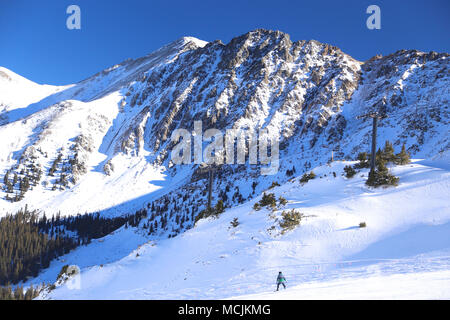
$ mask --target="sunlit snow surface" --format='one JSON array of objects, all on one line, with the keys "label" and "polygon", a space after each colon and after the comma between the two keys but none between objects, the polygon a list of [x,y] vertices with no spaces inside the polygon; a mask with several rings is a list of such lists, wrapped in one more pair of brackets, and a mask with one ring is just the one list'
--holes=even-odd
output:
[{"label": "sunlit snow surface", "polygon": [[[80,289],[70,289],[64,285],[39,297],[47,299],[296,299],[450,299],[450,205],[448,199],[450,188],[450,168],[443,163],[416,161],[412,164],[393,168],[393,172],[400,177],[400,186],[393,188],[372,190],[364,186],[367,170],[350,180],[341,176],[345,163],[337,162],[314,169],[318,177],[302,186],[297,179],[274,189],[275,194],[286,198],[289,202],[284,209],[296,208],[307,216],[296,229],[283,235],[275,232],[270,235],[267,229],[277,223],[268,215],[279,215],[280,211],[272,213],[265,209],[258,211],[252,209],[254,200],[227,211],[217,219],[201,220],[196,227],[174,238],[151,241],[129,229],[122,229],[85,247],[80,248],[56,261],[33,282],[53,281],[63,264],[78,264],[82,269]],[[288,281],[288,290],[275,292],[275,281],[278,271],[283,271]],[[236,216],[241,224],[236,228],[230,228],[230,222]],[[359,228],[359,222],[366,222],[367,228]]]}]

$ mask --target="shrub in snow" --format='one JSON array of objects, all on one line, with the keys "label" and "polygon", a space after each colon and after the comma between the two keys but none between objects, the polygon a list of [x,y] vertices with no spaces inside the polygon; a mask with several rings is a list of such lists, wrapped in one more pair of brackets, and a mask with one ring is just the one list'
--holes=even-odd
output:
[{"label": "shrub in snow", "polygon": [[279,186],[281,185],[277,182],[275,181],[274,180],[269,188],[270,189],[274,188],[275,187]]},{"label": "shrub in snow", "polygon": [[230,223],[231,227],[235,228],[240,224],[237,217],[235,217]]},{"label": "shrub in snow", "polygon": [[285,205],[287,204],[287,200],[283,197],[281,196],[280,195],[279,200],[280,205],[284,206]]},{"label": "shrub in snow", "polygon": [[111,160],[112,159],[108,160],[106,164],[104,165],[103,169],[105,174],[107,175],[111,175],[111,174],[114,170],[114,166],[111,161]]},{"label": "shrub in snow", "polygon": [[314,179],[316,176],[314,172],[312,171],[309,173],[307,173],[303,174],[300,180],[301,183],[306,183],[310,180]]},{"label": "shrub in snow", "polygon": [[195,218],[195,223],[196,223],[201,219],[203,219],[212,216],[218,217],[220,214],[224,212],[224,207],[223,200],[219,200],[214,208],[207,208],[201,211]]},{"label": "shrub in snow", "polygon": [[195,218],[195,223],[196,223],[200,220],[211,216],[212,214],[213,216],[213,209],[205,208],[207,209],[202,210]]},{"label": "shrub in snow", "polygon": [[348,165],[344,167],[344,170],[346,174],[345,173],[346,178],[351,178],[357,173],[355,169],[352,166]]},{"label": "shrub in snow", "polygon": [[91,136],[87,136],[83,134],[80,135],[75,138],[75,144],[70,148],[76,151],[84,150],[88,152],[92,152],[93,150],[93,140]]},{"label": "shrub in snow", "polygon": [[69,266],[70,265],[64,265],[61,269],[57,277],[57,281],[58,280],[62,279],[67,272],[67,270]]},{"label": "shrub in snow", "polygon": [[303,214],[292,209],[291,211],[283,211],[282,214],[282,218],[283,218],[279,223],[280,227],[282,228],[282,232],[281,233],[283,234],[288,231],[293,229],[298,225],[299,225],[303,216]]},{"label": "shrub in snow", "polygon": [[261,207],[266,206],[270,206],[271,208],[275,208],[276,206],[276,199],[274,193],[268,193],[270,194],[263,193],[263,196],[259,203]]},{"label": "shrub in snow", "polygon": [[274,193],[267,193],[269,194],[263,193],[262,199],[260,201],[255,203],[253,207],[254,210],[258,211],[263,207],[268,206],[273,209],[275,209],[277,204],[277,202]]},{"label": "shrub in snow", "polygon": [[358,162],[359,161],[356,165],[355,163],[355,168],[360,169],[365,168],[369,168],[370,166],[370,164],[368,160],[368,156],[366,152],[360,152],[357,157]]}]

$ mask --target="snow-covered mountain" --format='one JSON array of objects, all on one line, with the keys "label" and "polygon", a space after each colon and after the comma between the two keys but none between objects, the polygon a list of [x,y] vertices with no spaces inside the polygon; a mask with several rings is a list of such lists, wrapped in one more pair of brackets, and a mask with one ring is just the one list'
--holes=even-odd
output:
[{"label": "snow-covered mountain", "polygon": [[[120,269],[129,264],[127,256],[141,244],[150,252],[155,241],[182,234],[181,238],[164,240],[166,246],[185,248],[203,243],[215,245],[204,237],[218,232],[218,247],[230,237],[236,240],[236,248],[226,247],[222,256],[215,256],[205,247],[195,263],[206,265],[215,259],[225,261],[240,250],[239,241],[262,242],[273,248],[260,256],[258,246],[247,247],[241,254],[259,260],[255,268],[277,268],[297,261],[298,254],[319,263],[341,260],[359,252],[372,243],[420,223],[446,223],[442,232],[448,231],[449,208],[443,199],[449,188],[448,177],[450,107],[449,54],[411,50],[401,50],[384,57],[376,56],[364,62],[358,61],[336,47],[313,40],[292,42],[286,33],[259,29],[235,38],[227,44],[217,41],[208,43],[191,37],[184,37],[142,58],[125,61],[78,83],[65,86],[40,85],[26,79],[5,68],[0,69],[0,216],[26,206],[52,214],[71,215],[96,211],[106,216],[125,215],[143,209],[147,211],[147,217],[137,229],[123,229],[56,262],[35,281],[49,281],[67,260],[84,268],[95,279],[98,275],[91,266],[115,262],[111,268]],[[174,146],[170,136],[175,129],[194,130],[194,121],[202,121],[203,131],[215,127],[222,132],[232,128],[266,129],[280,136],[280,163],[276,175],[260,175],[260,165],[225,165],[217,167],[213,188],[213,205],[221,198],[228,209],[219,222],[201,223],[193,229],[195,218],[206,205],[206,174],[199,165],[173,165],[169,156]],[[441,189],[432,202],[436,206],[426,218],[405,222],[406,207],[398,212],[399,219],[385,226],[377,216],[387,200],[392,203],[395,192],[372,191],[359,182],[341,181],[342,166],[370,147],[372,122],[356,116],[379,110],[389,117],[379,121],[378,142],[381,147],[389,139],[398,152],[404,143],[413,157],[431,161],[400,171],[401,199],[398,204],[424,192]],[[247,217],[251,203],[275,182],[279,184],[283,193],[294,208],[312,207],[310,214],[320,216],[310,231],[299,231],[302,235],[274,238],[263,232],[268,221],[257,216]],[[292,179],[313,168],[321,174],[322,183],[311,190],[290,186]],[[243,274],[231,269],[218,278],[231,280],[228,292],[203,297],[228,297],[243,294],[260,294],[255,288],[236,292],[233,282]],[[245,241],[223,229],[233,215],[251,222],[251,228],[238,235],[247,237]],[[326,235],[330,232],[338,234],[339,228],[351,228],[359,218],[386,230],[349,230],[347,239]],[[167,275],[179,278],[190,270],[203,274],[204,270],[193,266]],[[154,268],[168,269],[169,257],[161,256]],[[320,238],[309,250],[302,247],[315,236]],[[178,295],[167,291],[165,297],[195,297],[188,293]],[[146,298],[149,287],[136,295],[125,296]],[[336,167],[327,168],[332,152]],[[414,182],[409,192],[402,179]],[[247,261],[236,258],[233,268]],[[111,297],[117,298],[122,289],[120,285]],[[273,256],[279,260],[273,265],[266,260]],[[99,287],[89,298],[106,291]],[[169,251],[169,254],[182,254],[183,249]],[[338,211],[347,218],[337,220]],[[55,297],[67,297],[62,290]],[[338,178],[329,179],[333,170]],[[311,253],[324,249],[317,257]],[[136,268],[148,268],[145,263]],[[149,224],[154,232],[148,234]]]},{"label": "snow-covered mountain", "polygon": [[[10,212],[25,204],[51,212],[61,211],[63,215],[96,211],[102,211],[117,214],[138,209],[147,203],[166,195],[173,201],[184,186],[190,190],[200,189],[183,202],[192,210],[199,211],[204,204],[203,183],[196,165],[170,167],[171,133],[178,128],[193,129],[193,120],[202,120],[203,130],[213,127],[223,131],[228,128],[267,128],[280,134],[280,168],[272,180],[287,181],[286,171],[295,167],[297,173],[328,161],[334,149],[334,159],[354,159],[358,151],[369,150],[371,122],[356,120],[356,116],[381,107],[390,117],[381,121],[379,129],[379,144],[390,138],[397,149],[404,143],[414,157],[432,157],[449,149],[449,106],[448,53],[427,53],[402,50],[385,57],[377,56],[365,62],[359,62],[336,47],[312,40],[292,42],[287,34],[278,31],[256,30],[233,39],[227,45],[218,40],[209,43],[190,37],[180,39],[142,58],[125,61],[76,84],[60,87],[35,84],[2,67],[0,75],[0,170],[4,175],[9,169],[11,179],[16,172],[19,180],[28,173],[32,181],[30,190],[10,201],[6,200],[5,190],[0,191],[0,207]],[[220,191],[227,189],[226,204],[230,205],[254,193],[240,190],[253,181],[258,182],[259,171],[255,166],[222,166],[215,187],[215,202]],[[255,187],[255,195],[268,187],[264,182]]]}]

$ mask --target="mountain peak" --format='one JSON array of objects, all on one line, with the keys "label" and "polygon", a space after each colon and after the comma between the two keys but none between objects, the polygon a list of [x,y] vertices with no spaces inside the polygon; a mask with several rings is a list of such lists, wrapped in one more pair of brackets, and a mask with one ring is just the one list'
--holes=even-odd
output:
[{"label": "mountain peak", "polygon": [[178,41],[183,42],[181,43],[186,44],[193,43],[199,47],[204,47],[209,42],[201,40],[197,38],[190,36],[185,36],[177,40]]}]

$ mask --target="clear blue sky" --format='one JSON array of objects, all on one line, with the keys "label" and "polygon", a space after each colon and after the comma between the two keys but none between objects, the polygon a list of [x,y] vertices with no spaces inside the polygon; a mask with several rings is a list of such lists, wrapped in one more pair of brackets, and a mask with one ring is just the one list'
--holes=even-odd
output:
[{"label": "clear blue sky", "polygon": [[[208,41],[219,39],[226,43],[234,37],[257,28],[280,30],[290,34],[292,40],[314,39],[338,46],[345,52],[360,60],[365,60],[378,53],[388,54],[400,49],[414,49],[429,51],[450,52],[450,0],[393,0],[385,1],[373,0],[323,1],[253,0],[207,0],[160,1],[152,0],[39,0],[0,0],[0,65],[39,83],[64,84],[77,82],[105,68],[129,58],[137,58],[183,36],[192,36]],[[66,9],[71,3],[81,7],[81,30],[67,30],[66,25]],[[381,30],[367,30],[366,25],[366,9],[371,3],[381,7]]]}]

